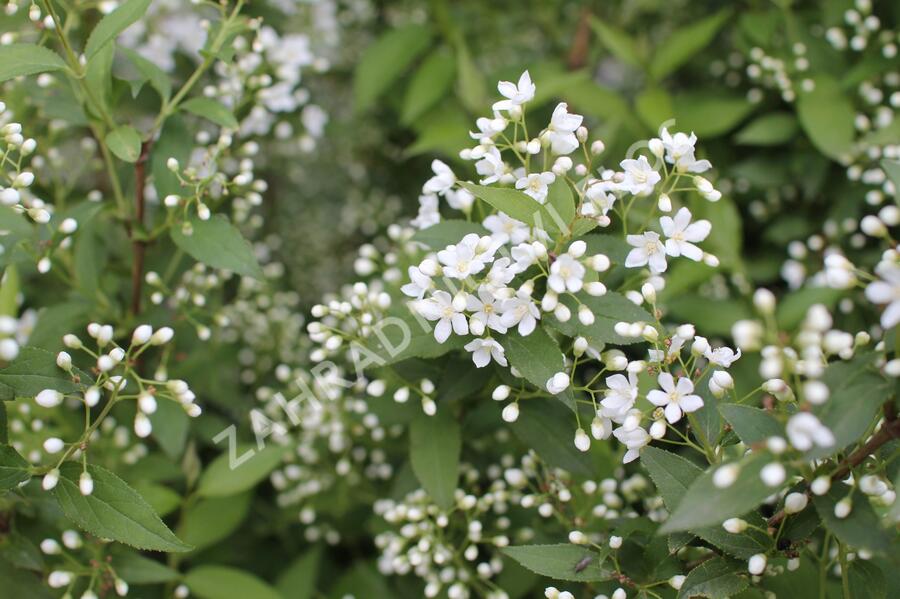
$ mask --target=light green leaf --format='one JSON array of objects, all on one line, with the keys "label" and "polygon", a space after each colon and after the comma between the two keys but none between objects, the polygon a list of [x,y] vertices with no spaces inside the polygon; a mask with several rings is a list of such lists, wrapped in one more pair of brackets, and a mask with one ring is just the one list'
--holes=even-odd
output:
[{"label": "light green leaf", "polygon": [[185,575],[184,582],[194,595],[202,599],[283,599],[281,595],[270,585],[248,572],[229,567],[213,565],[202,565],[191,570]]},{"label": "light green leaf", "polygon": [[693,91],[684,94],[680,94],[674,98],[674,106],[678,130],[692,131],[702,138],[707,138],[719,136],[731,130],[753,111],[754,105],[742,96],[723,95],[712,91]]},{"label": "light green leaf", "polygon": [[[29,344],[34,347],[47,350],[58,350],[63,348],[62,337],[59,331],[72,331],[87,323],[90,306],[87,302],[65,302],[55,304],[42,309],[38,314],[36,324],[29,338]],[[78,252],[76,243],[76,257]]]},{"label": "light green leaf", "polygon": [[710,599],[728,599],[735,596],[749,586],[748,577],[743,575],[744,566],[739,562],[718,558],[714,558],[700,564],[688,574],[678,594],[678,599],[686,599],[694,597],[706,597]]},{"label": "light green leaf", "polygon": [[815,304],[822,304],[831,309],[845,292],[843,290],[819,287],[805,287],[788,293],[779,301],[776,312],[776,319],[782,330],[790,331],[795,329],[805,318],[809,308]]},{"label": "light green leaf", "polygon": [[17,43],[13,44],[0,46],[0,83],[15,77],[65,69],[66,65],[62,58],[52,51],[44,47],[32,44]]},{"label": "light green leaf", "polygon": [[31,477],[29,464],[15,449],[8,445],[0,445],[0,493],[14,488]]},{"label": "light green leaf", "polygon": [[147,502],[159,516],[164,517],[176,510],[181,504],[181,496],[171,489],[163,485],[143,480],[139,480],[133,483],[134,490],[138,492]]},{"label": "light green leaf", "polygon": [[[658,87],[648,87],[637,95],[635,99],[635,108],[640,119],[649,130],[656,132],[662,124],[674,117],[676,113],[671,95],[663,89]],[[685,128],[679,120],[678,127],[680,129]]]},{"label": "light green leaf", "polygon": [[798,129],[797,119],[792,113],[784,112],[772,112],[755,119],[745,126],[736,134],[734,139],[738,144],[754,146],[769,146],[783,144],[793,139]]},{"label": "light green leaf", "polygon": [[796,101],[797,114],[802,127],[814,145],[826,156],[839,161],[844,158],[851,152],[855,136],[855,110],[851,101],[845,95],[839,83],[827,75],[821,75],[814,78],[814,88],[811,92],[800,91]]},{"label": "light green leaf", "polygon": [[192,113],[196,115],[204,118],[226,129],[236,129],[240,126],[232,111],[219,102],[210,98],[200,97],[195,97],[185,102],[180,105],[181,110]]},{"label": "light green leaf", "polygon": [[895,198],[900,199],[900,161],[884,159],[880,163],[882,168],[894,185],[895,191]]},{"label": "light green leaf", "polygon": [[322,557],[321,547],[316,546],[299,555],[279,576],[276,583],[276,587],[285,599],[311,599],[314,595],[316,588],[316,581]]},{"label": "light green leaf", "polygon": [[459,424],[447,406],[440,406],[434,417],[419,412],[413,419],[410,426],[410,453],[412,468],[422,486],[439,507],[446,509],[452,507],[459,474],[459,463],[461,448],[461,433]]},{"label": "light green leaf", "polygon": [[355,109],[357,113],[366,111],[404,74],[415,59],[427,49],[431,41],[431,31],[418,23],[389,31],[380,37],[377,41],[367,48],[357,66],[354,75],[354,87]]},{"label": "light green leaf", "polygon": [[[565,360],[557,342],[546,332],[542,326],[538,326],[530,335],[524,337],[513,331],[499,340],[504,349],[509,364],[517,369],[526,380],[542,391],[546,391],[546,385],[549,379],[559,372],[565,372]],[[571,386],[556,397],[574,410],[574,397]]]},{"label": "light green leaf", "polygon": [[0,370],[0,399],[13,399],[13,397],[32,397],[46,389],[54,389],[62,393],[75,393],[81,390],[83,384],[90,384],[92,380],[88,375],[76,368],[72,370],[80,379],[77,383],[71,375],[57,366],[55,354],[41,349],[30,347],[23,347],[16,359],[4,369]]},{"label": "light green leaf", "polygon": [[731,11],[726,9],[680,29],[676,31],[667,39],[660,44],[649,67],[649,71],[652,78],[659,80],[673,72],[708,45],[730,16]]},{"label": "light green leaf", "polygon": [[[826,495],[812,497],[813,504],[824,526],[840,541],[854,548],[862,548],[878,553],[889,553],[896,538],[882,527],[881,520],[872,507],[868,498],[857,489],[853,489],[841,484],[834,484]],[[853,508],[847,517],[839,518],[834,514],[836,504],[849,494]]]},{"label": "light green leaf", "polygon": [[205,221],[195,217],[191,219],[190,224],[192,231],[191,235],[186,235],[182,227],[173,227],[170,234],[175,244],[197,260],[211,267],[234,271],[239,274],[262,280],[264,276],[255,256],[251,245],[229,221],[224,215],[217,215]]},{"label": "light green leaf", "polygon": [[596,319],[592,325],[584,325],[574,316],[577,312],[577,303],[575,299],[569,296],[560,297],[560,301],[569,307],[573,315],[567,322],[561,322],[552,314],[544,315],[546,325],[570,337],[584,336],[595,349],[602,349],[605,343],[624,345],[640,342],[641,339],[620,336],[613,331],[617,322],[654,322],[653,318],[648,312],[619,293],[609,292],[602,296],[596,297],[580,291],[576,296],[579,301],[590,308]]},{"label": "light green leaf", "polygon": [[133,127],[126,125],[122,125],[109,132],[105,138],[105,143],[115,156],[124,161],[130,163],[136,162],[140,156],[141,150],[141,139],[139,134]]},{"label": "light green leaf", "polygon": [[742,442],[748,445],[753,445],[774,436],[784,436],[783,426],[770,414],[764,410],[754,407],[735,404],[719,404],[719,410],[722,415],[729,423]]},{"label": "light green leaf", "polygon": [[178,572],[157,561],[133,552],[128,552],[113,556],[112,565],[118,577],[132,585],[145,584],[158,584],[176,581],[180,576]]},{"label": "light green leaf", "polygon": [[85,531],[100,538],[113,540],[139,549],[168,552],[182,552],[192,549],[176,537],[141,496],[113,473],[97,465],[88,465],[88,471],[94,480],[94,489],[91,495],[83,496],[79,489],[79,478],[82,473],[82,464],[68,462],[62,466],[60,480],[53,493],[66,516]]},{"label": "light green leaf", "polygon": [[[570,544],[554,544],[550,545],[536,545],[512,546],[503,548],[502,552],[513,559],[526,568],[536,573],[553,579],[560,580],[584,582],[591,582],[607,580],[614,575],[614,571],[604,565],[609,550],[599,552],[586,547]],[[585,567],[576,571],[576,567],[584,563],[589,557],[590,559]]]},{"label": "light green leaf", "polygon": [[127,28],[141,18],[146,12],[151,0],[128,0],[117,8],[103,17],[92,31],[85,47],[85,57],[89,60]]},{"label": "light green leaf", "polygon": [[549,186],[546,207],[550,213],[558,215],[560,221],[567,224],[572,222],[575,216],[575,202],[571,187],[565,179],[561,177],[557,177],[555,181]]},{"label": "light green leaf", "polygon": [[472,59],[468,46],[461,40],[457,45],[456,57],[458,76],[458,94],[465,108],[473,113],[479,113],[487,103],[487,91],[484,78]]},{"label": "light green leaf", "polygon": [[3,273],[2,280],[0,280],[0,315],[14,317],[18,314],[18,296],[20,289],[20,279],[18,270],[14,264],[10,264]]},{"label": "light green leaf", "polygon": [[195,547],[197,551],[212,546],[233,534],[240,526],[247,516],[253,496],[253,492],[249,491],[242,494],[206,499],[202,499],[187,510],[178,529],[179,536],[187,543]]},{"label": "light green leaf", "polygon": [[206,469],[200,479],[197,491],[200,496],[207,497],[221,497],[235,495],[253,487],[267,476],[282,462],[283,450],[279,447],[272,445],[260,450],[243,445],[239,445],[236,449],[238,460],[249,451],[255,451],[251,457],[239,463],[232,469],[230,449],[214,460]]},{"label": "light green leaf", "polygon": [[429,55],[418,68],[412,78],[405,94],[401,114],[401,123],[409,125],[435,105],[447,95],[453,83],[456,69],[456,62],[454,57],[447,49],[439,48]]},{"label": "light green leaf", "polygon": [[431,249],[436,250],[444,249],[448,245],[459,243],[465,235],[472,233],[477,234],[481,236],[490,234],[484,227],[476,223],[462,220],[444,220],[427,228],[418,231],[413,235],[412,240],[423,243]]},{"label": "light green leaf", "polygon": [[461,183],[460,185],[498,210],[530,226],[537,226],[549,232],[561,230],[568,225],[568,221],[562,218],[556,209],[550,211],[547,205],[542,205],[526,194],[515,189],[483,186],[467,183]]},{"label": "light green leaf", "polygon": [[613,25],[594,16],[591,20],[591,25],[602,43],[614,56],[624,63],[642,70],[645,54],[635,40],[626,33]]},{"label": "light green leaf", "polygon": [[125,47],[120,47],[119,51],[123,53],[139,72],[159,94],[162,100],[167,101],[171,96],[171,82],[168,75],[159,67],[156,64],[145,58],[132,49]]},{"label": "light green leaf", "polygon": [[520,402],[519,418],[510,425],[515,435],[528,447],[532,449],[550,466],[561,468],[577,475],[590,476],[594,475],[594,467],[587,453],[579,451],[572,443],[574,419],[572,414],[557,402],[537,400]]}]

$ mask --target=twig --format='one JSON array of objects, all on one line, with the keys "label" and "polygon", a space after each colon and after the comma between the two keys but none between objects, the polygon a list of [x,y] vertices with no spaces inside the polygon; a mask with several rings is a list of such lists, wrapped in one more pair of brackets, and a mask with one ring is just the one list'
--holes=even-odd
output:
[{"label": "twig", "polygon": [[591,10],[585,5],[580,13],[578,25],[573,40],[567,60],[567,65],[570,70],[575,71],[585,66],[590,44],[590,30]]},{"label": "twig", "polygon": [[135,213],[130,232],[132,239],[133,256],[132,265],[132,284],[131,313],[135,316],[140,313],[143,277],[145,248],[145,241],[135,238],[135,229],[142,229],[144,225],[145,204],[146,166],[153,143],[152,139],[142,142],[140,155],[135,164]]}]

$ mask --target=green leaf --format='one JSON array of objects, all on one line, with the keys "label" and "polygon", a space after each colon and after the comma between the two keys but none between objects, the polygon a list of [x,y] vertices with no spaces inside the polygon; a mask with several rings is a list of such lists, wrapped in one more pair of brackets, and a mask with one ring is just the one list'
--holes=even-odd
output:
[{"label": "green leaf", "polygon": [[784,112],[772,112],[755,119],[745,126],[736,134],[734,139],[738,144],[754,146],[769,146],[787,143],[794,138],[798,129],[797,119],[792,113]]},{"label": "green leaf", "polygon": [[282,571],[277,580],[276,586],[282,596],[288,599],[312,599],[315,593],[317,576],[320,567],[322,555],[321,547],[317,546],[304,552],[291,563],[286,569]]},{"label": "green leaf", "polygon": [[520,411],[518,419],[510,425],[515,435],[528,447],[532,449],[550,466],[561,468],[577,475],[590,476],[594,475],[594,467],[587,453],[579,451],[572,442],[573,432],[573,415],[558,403],[542,400],[528,400],[520,403]]},{"label": "green leaf", "polygon": [[91,89],[92,93],[85,98],[88,112],[92,114],[99,120],[108,120],[102,116],[112,113],[111,107],[113,83],[112,70],[115,48],[114,44],[106,44],[103,48],[99,49],[96,55],[87,63],[84,78],[85,85]]},{"label": "green leaf", "polygon": [[32,44],[17,43],[13,44],[0,46],[0,83],[15,77],[65,69],[67,64],[55,53],[44,47]]},{"label": "green leaf", "polygon": [[[828,530],[843,543],[855,548],[862,548],[878,553],[889,553],[896,538],[882,528],[881,520],[872,507],[867,497],[857,489],[850,490],[846,485],[835,483],[826,495],[812,497],[813,504],[824,526]],[[852,509],[846,518],[837,518],[834,512],[836,504],[847,495],[851,497]]]},{"label": "green leaf", "polygon": [[692,24],[675,31],[668,39],[661,43],[650,64],[649,71],[652,78],[659,80],[675,71],[701,50],[710,44],[715,36],[730,16],[731,11],[726,9]]},{"label": "green leaf", "polygon": [[251,597],[255,599],[284,599],[272,586],[248,572],[229,567],[213,565],[205,565],[194,568],[187,573],[183,581],[190,589],[193,594],[202,599],[246,599]]},{"label": "green leaf", "polygon": [[62,393],[75,393],[80,391],[83,384],[90,384],[92,380],[87,374],[73,367],[73,371],[79,378],[81,382],[75,382],[69,374],[56,365],[56,354],[40,349],[31,347],[23,347],[16,359],[4,369],[0,370],[0,396],[4,399],[12,399],[16,397],[33,397],[45,389],[53,389]]},{"label": "green leaf", "polygon": [[608,23],[601,20],[593,16],[591,20],[591,25],[603,45],[617,58],[624,63],[631,66],[642,70],[645,54],[634,39],[625,32]]},{"label": "green leaf", "polygon": [[517,220],[521,221],[530,226],[538,226],[548,232],[562,230],[567,226],[569,221],[562,218],[555,208],[551,211],[548,205],[543,205],[521,191],[505,188],[482,186],[469,183],[460,183],[461,186],[496,209]]},{"label": "green leaf", "polygon": [[740,469],[737,479],[730,487],[718,488],[713,483],[713,473],[723,465],[713,465],[694,481],[687,490],[668,520],[660,527],[660,532],[668,533],[688,530],[721,524],[728,518],[742,516],[760,504],[776,490],[763,483],[760,477],[760,470],[774,459],[768,453],[757,453],[738,462]]},{"label": "green leaf", "polygon": [[674,106],[678,130],[691,130],[702,138],[719,136],[731,130],[753,111],[754,105],[742,96],[723,95],[712,91],[693,91],[678,95],[674,99]]},{"label": "green leaf", "polygon": [[[649,130],[656,131],[664,123],[675,116],[676,113],[671,95],[663,89],[658,87],[648,87],[636,96],[635,101],[635,108],[640,119]],[[683,125],[679,122],[679,128],[683,128]]]},{"label": "green leaf", "polygon": [[456,69],[456,61],[453,55],[445,49],[439,48],[430,54],[417,69],[405,93],[401,115],[401,123],[408,125],[413,122],[439,102],[449,92],[454,80]]},{"label": "green leaf", "polygon": [[894,185],[895,191],[895,198],[900,199],[900,161],[886,159],[882,159],[880,165]]},{"label": "green leaf", "polygon": [[[542,391],[546,391],[546,385],[549,379],[559,372],[565,372],[565,360],[563,354],[555,340],[546,332],[542,326],[537,326],[530,335],[523,337],[514,331],[500,339],[500,343],[504,348],[509,364],[517,369],[526,380]],[[574,410],[574,397],[571,386],[562,393],[556,396],[560,400]]]},{"label": "green leaf", "polygon": [[85,47],[85,56],[89,61],[110,42],[114,40],[118,35],[131,25],[139,20],[146,12],[150,4],[150,0],[128,0],[117,8],[103,17],[92,31]]},{"label": "green leaf", "polygon": [[167,101],[171,96],[171,82],[168,75],[159,67],[156,64],[145,58],[132,49],[125,47],[120,47],[118,50],[123,53],[132,64],[157,92],[163,101]]},{"label": "green leaf", "polygon": [[479,113],[487,103],[487,91],[484,78],[472,59],[469,49],[462,38],[457,45],[456,57],[458,76],[458,95],[466,109],[472,113]]},{"label": "green leaf", "polygon": [[176,114],[167,118],[159,137],[150,156],[151,170],[158,197],[163,198],[167,195],[181,193],[181,184],[175,174],[169,170],[166,164],[169,158],[176,158],[182,165],[188,160],[190,151],[194,143],[193,137],[185,125],[184,120]]},{"label": "green leaf", "polygon": [[754,407],[735,404],[719,404],[719,411],[725,419],[729,422],[741,441],[748,445],[754,445],[774,436],[784,436],[784,430],[781,424],[767,411]]},{"label": "green leaf", "polygon": [[125,124],[114,129],[107,134],[105,138],[105,143],[115,156],[124,161],[130,163],[135,163],[140,156],[141,150],[141,139],[139,133],[132,127]]},{"label": "green leaf", "polygon": [[446,509],[452,508],[459,474],[459,463],[461,448],[461,432],[459,424],[447,406],[441,406],[433,417],[419,412],[413,419],[410,425],[410,453],[412,468],[422,486],[439,507]]},{"label": "green leaf", "polygon": [[[200,479],[197,492],[201,497],[222,497],[238,494],[253,487],[267,476],[283,461],[283,449],[277,446],[271,445],[260,450],[244,445],[239,445],[236,449],[237,462],[232,470],[230,449],[214,460],[206,469]],[[250,450],[254,451],[253,456],[243,461],[239,461]]]},{"label": "green leaf", "polygon": [[776,319],[782,330],[794,330],[802,322],[811,306],[815,304],[823,304],[830,309],[834,307],[838,301],[845,292],[843,290],[818,287],[805,287],[800,289],[793,291],[780,300],[776,312]]},{"label": "green leaf", "polygon": [[[72,331],[87,323],[90,306],[87,302],[65,302],[52,305],[42,309],[38,312],[37,321],[28,341],[31,346],[49,351],[63,349],[61,331]],[[78,254],[78,243],[76,243],[76,257]]]},{"label": "green leaf", "polygon": [[567,224],[572,222],[575,216],[575,202],[571,187],[565,179],[561,177],[557,177],[553,183],[548,188],[548,194],[546,204],[548,211],[553,215],[554,213],[559,216],[560,221]]},{"label": "green leaf", "polygon": [[851,152],[855,136],[855,110],[851,101],[844,94],[839,83],[827,75],[821,75],[814,78],[814,88],[811,92],[800,91],[796,101],[797,114],[801,125],[815,147],[827,156],[838,161],[844,158]]},{"label": "green leaf", "polygon": [[[603,566],[609,550],[598,552],[583,546],[568,544],[554,544],[550,545],[536,545],[514,546],[502,548],[502,552],[529,570],[541,575],[558,580],[585,582],[603,581],[612,577],[615,573],[609,568]],[[591,559],[584,568],[576,572],[576,567],[583,563],[587,558]]]},{"label": "green leaf", "polygon": [[160,401],[156,412],[149,417],[152,425],[152,436],[157,442],[165,454],[174,460],[182,456],[189,432],[191,419],[180,404],[170,401]]},{"label": "green leaf", "polygon": [[488,230],[479,224],[462,220],[444,220],[429,227],[418,231],[413,235],[412,240],[422,243],[434,250],[444,249],[448,245],[459,243],[465,235],[472,233],[478,234],[480,236],[489,234]]},{"label": "green leaf", "polygon": [[113,473],[97,465],[87,465],[94,482],[94,489],[91,495],[83,496],[79,489],[79,478],[82,473],[82,465],[71,462],[62,465],[60,480],[53,493],[65,515],[85,531],[102,539],[108,539],[141,549],[168,552],[183,552],[192,549],[176,537],[141,496]]},{"label": "green leaf", "polygon": [[714,558],[700,564],[688,574],[678,594],[678,599],[686,599],[694,597],[706,597],[710,599],[728,599],[735,596],[749,586],[749,582],[746,576],[742,575],[744,568],[742,563],[720,558]]},{"label": "green leaf", "polygon": [[182,227],[173,227],[170,234],[175,244],[197,260],[211,267],[233,271],[241,275],[263,280],[264,276],[249,241],[244,238],[236,227],[223,215],[217,215],[205,221],[195,217],[189,222],[193,233],[187,236]]},{"label": "green leaf", "polygon": [[4,492],[14,488],[31,477],[29,464],[15,449],[8,445],[0,445],[0,491]]},{"label": "green leaf", "polygon": [[232,111],[219,102],[210,98],[200,97],[195,97],[181,104],[180,109],[204,118],[226,129],[236,129],[240,126]]},{"label": "green leaf", "polygon": [[577,314],[577,306],[579,301],[590,308],[596,319],[592,325],[583,325],[576,317],[562,323],[552,314],[545,314],[544,319],[546,325],[570,337],[584,336],[594,349],[602,349],[605,343],[613,343],[619,345],[626,345],[640,342],[643,340],[617,335],[614,330],[615,324],[622,321],[629,322],[654,322],[654,317],[619,293],[609,292],[602,296],[596,297],[580,291],[577,295],[577,300],[567,295],[559,299],[569,308],[573,315]]},{"label": "green leaf", "polygon": [[134,490],[142,496],[158,515],[164,517],[176,510],[181,504],[181,497],[178,493],[163,485],[143,480],[137,480],[133,485]]},{"label": "green leaf", "polygon": [[848,570],[848,584],[851,592],[851,596],[858,597],[864,597],[867,599],[885,599],[887,596],[887,585],[884,572],[876,565],[869,560],[856,559],[850,563]]},{"label": "green leaf", "polygon": [[377,367],[392,364],[411,358],[435,358],[462,347],[470,340],[465,336],[453,335],[442,344],[435,340],[432,325],[413,312],[405,299],[396,302],[388,311],[386,317],[373,327],[375,333],[368,338],[365,345],[353,343],[350,349],[356,369],[363,370],[368,366]]},{"label": "green leaf", "polygon": [[187,510],[178,529],[179,536],[187,543],[195,547],[196,551],[212,546],[233,534],[240,526],[247,516],[254,493],[249,491],[242,494],[206,499],[202,499]]},{"label": "green leaf", "polygon": [[354,75],[354,88],[355,112],[360,113],[366,111],[406,72],[415,59],[427,49],[431,41],[431,31],[418,23],[389,31],[380,37],[377,41],[367,48],[357,66]]},{"label": "green leaf", "polygon": [[133,552],[128,552],[113,556],[112,564],[117,576],[132,585],[159,584],[176,581],[180,576],[178,572],[157,561]]},{"label": "green leaf", "polygon": [[0,315],[15,317],[18,312],[18,296],[20,289],[20,279],[18,271],[15,265],[11,264],[4,271],[0,285]]}]

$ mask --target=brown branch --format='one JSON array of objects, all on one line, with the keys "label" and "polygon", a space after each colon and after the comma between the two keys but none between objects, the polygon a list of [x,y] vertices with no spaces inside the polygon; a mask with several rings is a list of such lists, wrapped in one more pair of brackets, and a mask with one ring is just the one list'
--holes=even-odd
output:
[{"label": "brown branch", "polygon": [[[853,452],[839,463],[837,468],[830,477],[833,482],[844,479],[853,469],[884,445],[894,439],[900,438],[900,420],[897,416],[892,399],[884,405],[885,417],[885,422],[879,430],[864,445]],[[777,526],[786,516],[784,510],[780,510],[767,521],[769,527]],[[808,488],[804,492],[808,497],[810,493]]]},{"label": "brown branch", "polygon": [[590,44],[590,28],[591,10],[586,5],[581,11],[577,28],[573,40],[567,60],[567,65],[570,70],[575,71],[585,66]]},{"label": "brown branch", "polygon": [[144,273],[144,259],[146,243],[139,239],[135,239],[135,229],[144,229],[145,201],[144,191],[146,183],[146,166],[153,143],[152,139],[142,142],[140,155],[135,164],[135,210],[133,223],[129,230],[132,237],[133,258],[132,265],[132,280],[131,313],[135,316],[139,314],[141,306],[141,298]]}]

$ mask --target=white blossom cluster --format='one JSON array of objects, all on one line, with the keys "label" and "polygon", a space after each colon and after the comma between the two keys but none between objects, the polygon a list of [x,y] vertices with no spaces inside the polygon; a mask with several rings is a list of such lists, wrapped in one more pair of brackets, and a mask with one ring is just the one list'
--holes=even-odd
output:
[{"label": "white blossom cluster", "polygon": [[[40,553],[53,562],[53,568],[47,576],[47,585],[53,589],[63,589],[70,598],[80,580],[87,579],[87,587],[80,595],[80,599],[97,599],[101,596],[109,596],[107,591],[111,590],[119,597],[127,597],[130,589],[129,584],[118,575],[114,567],[106,560],[97,560],[92,540],[87,542],[79,533],[73,530],[66,530],[61,533],[59,540],[51,537],[45,538],[40,544]],[[101,541],[99,548],[101,552],[105,544]]]}]

